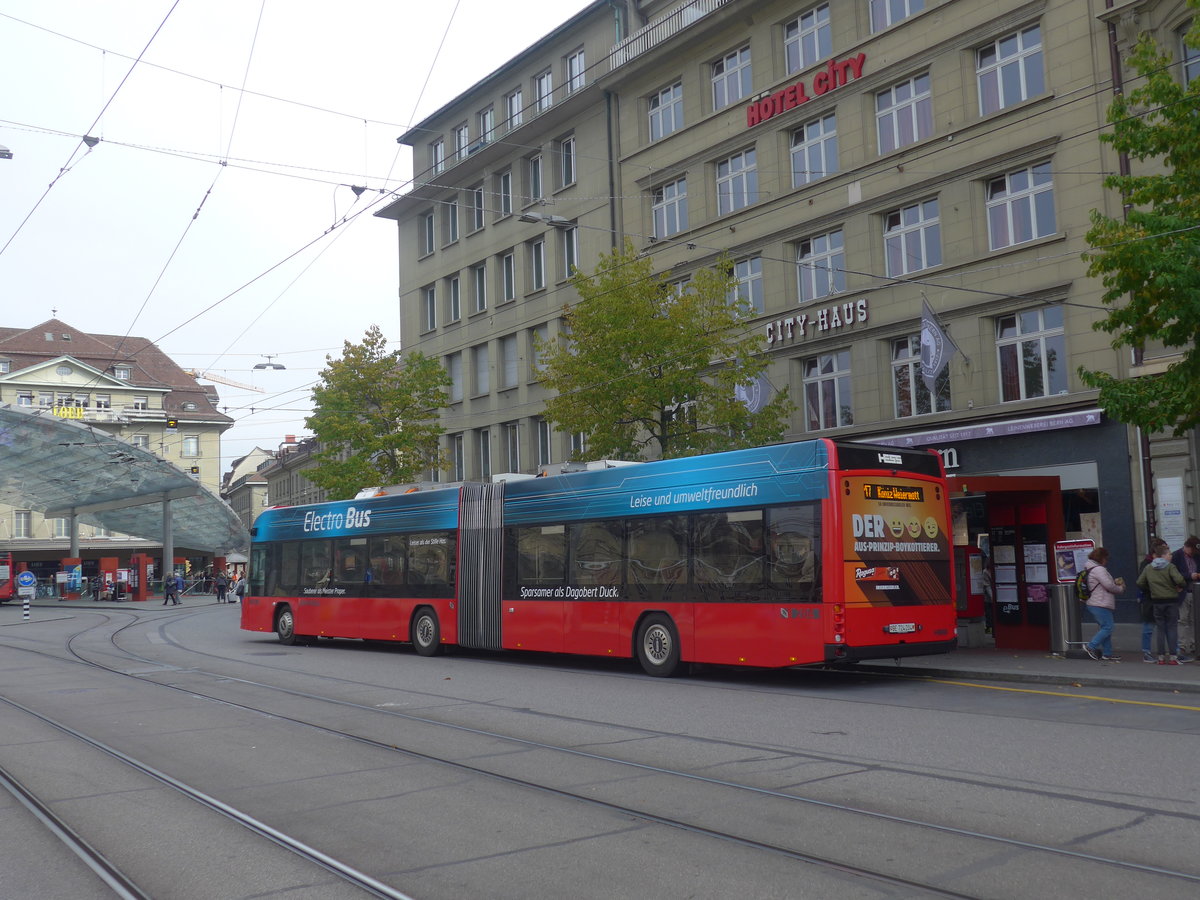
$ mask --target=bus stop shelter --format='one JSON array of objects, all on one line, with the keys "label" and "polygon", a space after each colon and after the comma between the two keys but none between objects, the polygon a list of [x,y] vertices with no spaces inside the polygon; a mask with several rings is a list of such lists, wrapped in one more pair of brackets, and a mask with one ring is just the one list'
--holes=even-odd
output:
[{"label": "bus stop shelter", "polygon": [[78,524],[85,523],[146,540],[162,542],[164,566],[169,566],[178,545],[217,555],[249,552],[249,535],[243,523],[225,502],[174,464],[105,431],[80,422],[58,418],[47,408],[31,409],[0,404],[0,503],[37,510],[48,516],[68,519],[71,557],[79,557]]}]

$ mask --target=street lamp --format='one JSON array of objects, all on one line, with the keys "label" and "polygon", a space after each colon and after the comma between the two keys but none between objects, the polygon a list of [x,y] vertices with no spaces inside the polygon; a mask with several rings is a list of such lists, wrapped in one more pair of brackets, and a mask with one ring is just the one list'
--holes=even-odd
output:
[{"label": "street lamp", "polygon": [[275,355],[262,354],[268,361],[265,363],[261,363],[253,365],[253,369],[258,370],[283,370],[287,369],[284,365],[275,363],[273,361]]},{"label": "street lamp", "polygon": [[4,145],[0,145],[0,159],[12,159],[13,155],[12,151]]},{"label": "street lamp", "polygon": [[518,215],[518,221],[529,223],[538,223],[561,229],[570,228],[575,224],[572,221],[563,217],[554,215],[530,212],[526,212]]}]

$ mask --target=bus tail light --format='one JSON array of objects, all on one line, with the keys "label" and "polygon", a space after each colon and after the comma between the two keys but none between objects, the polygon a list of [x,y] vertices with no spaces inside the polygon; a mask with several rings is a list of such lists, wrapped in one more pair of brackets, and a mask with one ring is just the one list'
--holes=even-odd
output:
[{"label": "bus tail light", "polygon": [[834,632],[833,639],[835,643],[845,643],[845,638],[846,626],[845,607],[841,604],[834,604],[832,609]]}]

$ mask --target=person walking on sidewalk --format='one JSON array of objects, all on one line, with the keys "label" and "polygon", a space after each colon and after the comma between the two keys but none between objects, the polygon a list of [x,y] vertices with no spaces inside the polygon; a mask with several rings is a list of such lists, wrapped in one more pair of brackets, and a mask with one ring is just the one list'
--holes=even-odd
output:
[{"label": "person walking on sidewalk", "polygon": [[[1137,597],[1142,625],[1141,645],[1144,663],[1157,663],[1157,658],[1152,651],[1152,644],[1156,626],[1154,618],[1154,605],[1146,591],[1139,587]],[[1138,572],[1139,578],[1143,570],[1156,558],[1161,554],[1161,550],[1168,546],[1166,541],[1160,538],[1153,538],[1149,550],[1139,566]]]},{"label": "person walking on sidewalk", "polygon": [[1088,588],[1090,592],[1086,604],[1089,611],[1099,626],[1097,633],[1084,648],[1092,659],[1119,662],[1121,658],[1113,652],[1111,636],[1114,628],[1115,596],[1123,592],[1125,586],[1123,579],[1113,579],[1106,567],[1110,553],[1103,547],[1097,547],[1089,554],[1086,566]]},{"label": "person walking on sidewalk", "polygon": [[1176,567],[1171,563],[1169,547],[1163,545],[1154,560],[1144,568],[1138,578],[1138,584],[1153,603],[1156,626],[1156,639],[1159,664],[1179,665],[1177,652],[1180,593],[1186,583]]},{"label": "person walking on sidewalk", "polygon": [[1184,654],[1195,657],[1197,650],[1195,636],[1194,610],[1188,594],[1194,584],[1200,582],[1200,539],[1193,535],[1188,538],[1181,547],[1172,554],[1171,561],[1178,570],[1186,583],[1185,589],[1180,593],[1179,652],[1180,662],[1191,661]]}]

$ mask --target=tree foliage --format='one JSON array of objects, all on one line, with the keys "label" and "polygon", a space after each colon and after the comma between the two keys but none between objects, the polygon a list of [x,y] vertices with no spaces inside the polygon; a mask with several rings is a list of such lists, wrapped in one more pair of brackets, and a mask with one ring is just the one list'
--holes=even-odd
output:
[{"label": "tree foliage", "polygon": [[345,342],[341,359],[326,358],[327,367],[320,373],[321,382],[313,389],[314,412],[305,421],[324,447],[315,456],[318,465],[304,473],[309,480],[328,491],[330,499],[349,499],[364,487],[412,482],[425,470],[440,465],[438,441],[441,431],[436,418],[439,409],[446,406],[449,377],[438,361],[415,352],[403,358],[399,349],[389,352],[379,327],[372,325],[361,343]]},{"label": "tree foliage", "polygon": [[577,272],[572,280],[581,301],[563,311],[568,343],[538,341],[538,350],[542,355],[541,384],[557,393],[545,405],[545,417],[565,432],[587,434],[589,456],[614,459],[672,458],[770,443],[781,438],[793,407],[784,389],[756,413],[737,397],[738,388],[752,385],[767,365],[760,336],[746,333],[747,302],[734,298],[736,286],[727,263],[697,272],[681,293],[653,273],[650,259],[639,255],[629,241],[601,258],[593,275]]},{"label": "tree foliage", "polygon": [[[1112,346],[1142,348],[1150,339],[1181,350],[1181,357],[1160,374],[1124,380],[1104,372],[1079,370],[1084,383],[1100,390],[1100,405],[1116,419],[1154,432],[1172,428],[1178,435],[1200,423],[1200,180],[1200,80],[1185,87],[1179,79],[1179,68],[1145,35],[1128,60],[1140,77],[1138,87],[1114,100],[1107,115],[1114,129],[1100,138],[1133,159],[1157,164],[1149,174],[1108,176],[1104,186],[1120,192],[1127,209],[1124,218],[1109,218],[1094,210],[1087,240],[1094,249],[1084,255],[1091,276],[1101,278],[1109,315],[1094,326],[1114,335]],[[1193,26],[1186,43],[1200,47],[1200,24]]]}]

